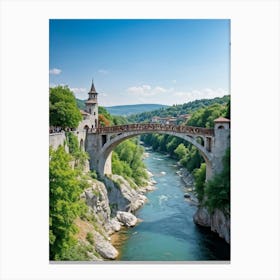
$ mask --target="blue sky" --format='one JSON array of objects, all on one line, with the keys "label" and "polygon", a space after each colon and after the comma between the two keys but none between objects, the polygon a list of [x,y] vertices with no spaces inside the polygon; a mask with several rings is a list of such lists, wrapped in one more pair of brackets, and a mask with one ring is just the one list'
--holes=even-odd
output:
[{"label": "blue sky", "polygon": [[229,94],[229,72],[230,54],[229,50],[230,38],[230,20],[178,20],[125,20],[50,20],[50,45],[49,49],[50,59],[49,65],[50,69],[50,87],[61,84],[69,86],[75,94],[77,98],[86,99],[93,77],[96,90],[99,94],[99,104],[105,106],[146,103],[171,104],[180,104],[197,99],[214,97]]}]

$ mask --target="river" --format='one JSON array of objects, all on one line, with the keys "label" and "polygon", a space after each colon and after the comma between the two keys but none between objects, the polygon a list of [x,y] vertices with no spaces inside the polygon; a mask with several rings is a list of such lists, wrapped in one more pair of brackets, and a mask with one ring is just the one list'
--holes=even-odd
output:
[{"label": "river", "polygon": [[183,196],[186,191],[184,184],[181,179],[175,172],[179,170],[176,165],[176,161],[163,154],[157,153],[149,150],[149,156],[144,161],[149,171],[154,174],[154,180],[157,182],[155,191],[147,193],[148,201],[143,207],[136,212],[136,216],[142,220],[136,227],[126,230],[122,230],[118,235],[119,242],[115,245],[120,253],[118,260],[129,261],[196,261],[219,260],[229,260],[230,256],[230,246],[216,235],[209,230],[195,225],[192,218],[196,208],[187,202]]}]

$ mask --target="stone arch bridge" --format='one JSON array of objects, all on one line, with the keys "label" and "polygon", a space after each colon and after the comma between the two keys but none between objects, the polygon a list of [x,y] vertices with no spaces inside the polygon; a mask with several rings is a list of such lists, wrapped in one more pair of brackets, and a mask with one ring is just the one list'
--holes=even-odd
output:
[{"label": "stone arch bridge", "polygon": [[116,146],[125,140],[142,134],[153,133],[172,135],[183,139],[194,145],[198,149],[205,161],[206,165],[206,180],[208,180],[214,175],[222,171],[223,167],[222,161],[225,151],[229,145],[230,141],[230,135],[229,120],[222,118],[216,119],[214,129],[203,128],[199,127],[186,126],[166,125],[154,123],[147,123],[122,125],[106,127],[100,127],[93,131],[88,131],[85,140],[85,150],[90,154],[90,168],[97,170],[101,176],[103,175],[112,173],[111,166],[111,160],[112,152]]}]

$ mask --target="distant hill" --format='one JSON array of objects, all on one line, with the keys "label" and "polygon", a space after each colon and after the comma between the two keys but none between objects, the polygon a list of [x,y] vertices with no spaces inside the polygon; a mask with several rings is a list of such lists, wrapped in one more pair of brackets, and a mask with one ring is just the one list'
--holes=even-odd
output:
[{"label": "distant hill", "polygon": [[225,105],[229,102],[230,98],[229,94],[222,97],[218,97],[210,99],[203,99],[197,100],[182,104],[170,106],[166,107],[168,108],[159,109],[147,112],[144,112],[136,114],[130,115],[127,120],[131,123],[143,122],[147,122],[151,121],[152,117],[156,116],[163,117],[176,117],[180,115],[187,114],[191,114],[195,111],[201,108],[209,106],[213,104],[220,104]]},{"label": "distant hill", "polygon": [[136,104],[134,105],[123,105],[117,106],[105,107],[108,112],[113,115],[129,116],[129,115],[142,113],[144,112],[148,112],[160,109],[161,108],[165,108],[170,106],[159,104]]},{"label": "distant hill", "polygon": [[[169,107],[170,106],[159,104],[136,104],[134,105],[125,105],[113,106],[105,107],[108,112],[112,115],[127,116],[134,114],[140,114],[138,113],[148,112],[160,109]],[[81,100],[76,98],[76,100],[78,108],[84,110],[85,108],[85,101],[87,100]]]},{"label": "distant hill", "polygon": [[87,100],[81,100],[76,98],[76,102],[79,109],[84,110],[85,108],[85,101]]}]

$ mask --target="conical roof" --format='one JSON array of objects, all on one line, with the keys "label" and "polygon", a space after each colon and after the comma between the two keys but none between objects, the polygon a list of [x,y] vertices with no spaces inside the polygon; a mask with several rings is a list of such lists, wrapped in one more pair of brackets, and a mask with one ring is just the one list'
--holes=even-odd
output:
[{"label": "conical roof", "polygon": [[226,118],[222,117],[220,117],[216,119],[215,118],[214,122],[226,123],[230,122],[230,120]]},{"label": "conical roof", "polygon": [[97,93],[95,89],[95,87],[92,79],[92,83],[91,88],[89,93]]}]

